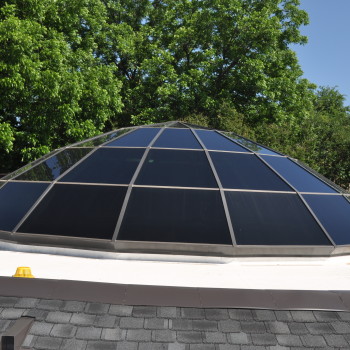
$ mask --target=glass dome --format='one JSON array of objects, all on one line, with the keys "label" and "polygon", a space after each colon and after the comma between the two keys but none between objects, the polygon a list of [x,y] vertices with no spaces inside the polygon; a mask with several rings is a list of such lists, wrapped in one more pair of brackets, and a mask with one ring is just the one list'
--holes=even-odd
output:
[{"label": "glass dome", "polygon": [[342,254],[347,253],[350,242],[350,200],[346,192],[296,160],[230,132],[214,130],[179,122],[167,123],[120,129],[59,149],[5,177],[0,180],[0,240],[26,244],[126,252],[220,255],[229,256],[274,256],[285,255],[296,256]]}]

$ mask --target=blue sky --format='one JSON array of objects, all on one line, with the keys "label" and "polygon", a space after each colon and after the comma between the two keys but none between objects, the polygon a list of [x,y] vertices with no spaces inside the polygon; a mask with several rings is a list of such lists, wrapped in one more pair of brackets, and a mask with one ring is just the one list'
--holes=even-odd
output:
[{"label": "blue sky", "polygon": [[304,77],[318,85],[328,86],[332,87],[337,86],[341,94],[346,95],[346,104],[350,106],[350,4],[350,0],[301,0],[301,8],[308,12],[310,21],[309,25],[301,28],[302,34],[308,36],[309,40],[307,44],[303,46],[295,46],[291,47],[297,52],[300,64],[304,72]]}]

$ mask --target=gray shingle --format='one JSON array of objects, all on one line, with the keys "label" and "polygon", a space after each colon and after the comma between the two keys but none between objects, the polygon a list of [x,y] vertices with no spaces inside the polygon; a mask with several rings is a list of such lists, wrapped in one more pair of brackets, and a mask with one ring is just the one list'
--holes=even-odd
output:
[{"label": "gray shingle", "polygon": [[120,316],[131,316],[132,314],[133,307],[132,306],[120,305],[110,305],[109,311],[108,312],[113,315]]},{"label": "gray shingle", "polygon": [[228,339],[231,344],[249,344],[251,343],[250,339],[246,333],[241,332],[239,333],[230,333]]},{"label": "gray shingle", "polygon": [[136,342],[118,342],[117,346],[117,350],[137,350],[138,348],[138,343]]},{"label": "gray shingle", "polygon": [[34,317],[37,321],[44,321],[46,318],[48,314],[48,311],[44,310],[34,309],[29,309],[31,310],[26,310],[23,315],[24,316]]},{"label": "gray shingle", "polygon": [[29,332],[30,334],[44,336],[48,336],[50,333],[53,327],[53,324],[43,322],[39,322],[35,321],[32,326]]},{"label": "gray shingle", "polygon": [[66,301],[62,307],[61,309],[62,311],[73,312],[77,313],[78,312],[83,312],[85,308],[86,304],[85,302],[73,301]]},{"label": "gray shingle", "polygon": [[55,337],[68,338],[72,338],[75,334],[77,329],[78,328],[70,324],[55,324],[52,329],[50,333],[51,336]]},{"label": "gray shingle", "polygon": [[125,340],[127,331],[126,330],[122,330],[118,328],[117,329],[113,328],[106,328],[102,330],[101,339],[106,340],[116,341]]},{"label": "gray shingle", "polygon": [[205,334],[204,338],[206,343],[227,343],[227,338],[225,333],[217,332],[205,332]]},{"label": "gray shingle", "polygon": [[218,327],[220,331],[225,332],[240,332],[241,330],[241,326],[239,322],[240,321],[232,320],[226,320],[222,321],[219,321],[218,323]]},{"label": "gray shingle", "polygon": [[300,337],[296,335],[288,334],[284,334],[282,335],[276,335],[277,340],[279,344],[280,345],[284,346],[288,346],[293,347],[302,346],[302,343]]},{"label": "gray shingle", "polygon": [[257,345],[270,346],[275,345],[277,344],[277,340],[275,336],[273,334],[269,334],[268,333],[264,334],[253,334],[251,335],[253,344]]},{"label": "gray shingle", "polygon": [[349,346],[349,344],[344,337],[345,336],[340,335],[328,334],[324,336],[324,337],[326,341],[329,346],[338,347],[338,348],[343,347],[348,348]]},{"label": "gray shingle", "polygon": [[209,331],[217,331],[218,329],[218,323],[217,321],[205,320],[194,320],[193,319],[192,326],[194,330]]},{"label": "gray shingle", "polygon": [[48,310],[52,310],[56,311],[60,309],[64,304],[64,302],[60,300],[53,300],[45,299],[41,299],[37,305],[36,307],[39,309]]},{"label": "gray shingle", "polygon": [[150,341],[151,339],[151,332],[150,330],[138,329],[128,329],[127,332],[126,338],[127,340],[136,341]]},{"label": "gray shingle", "polygon": [[337,314],[341,320],[346,321],[350,321],[350,312],[337,312]]},{"label": "gray shingle", "polygon": [[17,319],[21,317],[25,312],[26,311],[25,309],[13,308],[4,308],[0,315],[1,318],[4,319],[10,320],[13,319]]},{"label": "gray shingle", "polygon": [[167,350],[168,348],[168,344],[158,343],[140,343],[138,349],[139,350]]},{"label": "gray shingle", "polygon": [[234,320],[247,321],[253,320],[253,315],[251,310],[241,309],[230,309],[228,310],[229,316],[230,318]]},{"label": "gray shingle", "polygon": [[102,330],[101,328],[89,327],[78,327],[76,334],[76,338],[78,339],[89,340],[95,340],[100,339]]},{"label": "gray shingle", "polygon": [[309,332],[304,323],[291,322],[293,323],[289,323],[288,326],[292,334],[299,334],[297,335],[303,334],[307,334]]},{"label": "gray shingle", "polygon": [[96,317],[95,315],[91,315],[83,313],[74,313],[71,318],[70,322],[73,324],[80,325],[93,325]]},{"label": "gray shingle", "polygon": [[143,318],[129,317],[124,317],[120,318],[120,328],[127,329],[139,329],[143,328],[144,323],[144,319]]},{"label": "gray shingle", "polygon": [[205,318],[205,314],[203,309],[195,308],[181,308],[181,316],[182,318],[195,319],[203,319]]},{"label": "gray shingle", "polygon": [[303,345],[309,347],[327,347],[327,345],[323,337],[318,335],[302,335],[301,338]]},{"label": "gray shingle", "polygon": [[290,332],[290,330],[287,323],[278,321],[275,321],[266,323],[268,329],[271,333],[278,334],[289,334]]},{"label": "gray shingle", "polygon": [[331,325],[335,331],[336,333],[341,334],[350,334],[350,325],[348,323],[344,322],[332,322]]},{"label": "gray shingle", "polygon": [[328,322],[335,321],[339,320],[338,314],[335,312],[318,311],[314,311],[313,313],[318,322]]},{"label": "gray shingle", "polygon": [[253,314],[254,318],[260,321],[275,321],[276,319],[276,317],[274,311],[268,310],[256,310],[252,312],[254,313]]},{"label": "gray shingle", "polygon": [[72,313],[63,312],[57,311],[52,311],[48,313],[46,320],[47,322],[56,323],[68,323],[70,320],[72,316]]},{"label": "gray shingle", "polygon": [[316,319],[312,311],[291,311],[292,316],[294,321],[299,322],[315,322],[316,320]]},{"label": "gray shingle", "polygon": [[166,319],[151,318],[149,319],[145,319],[144,328],[147,329],[155,329],[153,330],[159,329],[159,330],[168,328],[169,321]]},{"label": "gray shingle", "polygon": [[192,350],[215,350],[216,348],[216,346],[215,345],[207,344],[190,344],[189,349]]},{"label": "gray shingle", "polygon": [[194,343],[202,343],[203,341],[201,332],[182,331],[178,331],[177,334],[177,338],[178,342],[183,343],[189,343],[187,344]]},{"label": "gray shingle", "polygon": [[88,341],[73,339],[64,339],[61,346],[60,350],[86,350],[87,342]]},{"label": "gray shingle", "polygon": [[0,307],[6,307],[4,308],[11,307],[12,307],[19,302],[20,298],[12,297],[6,297],[0,296]]},{"label": "gray shingle", "polygon": [[[117,317],[113,315],[107,315],[109,314],[105,315],[96,316],[94,323],[95,326],[98,327],[110,328],[114,327],[119,319],[119,317],[117,321]],[[119,325],[119,322],[118,323]]]},{"label": "gray shingle", "polygon": [[28,348],[32,348],[33,347],[35,343],[37,338],[36,336],[31,334],[27,334],[27,336],[26,336],[24,341],[22,345],[23,349],[24,347]]},{"label": "gray shingle", "polygon": [[193,322],[192,320],[182,319],[176,319],[172,320],[169,320],[169,327],[170,329],[179,330],[192,330],[192,326]]},{"label": "gray shingle", "polygon": [[2,332],[6,330],[9,326],[10,325],[10,321],[8,320],[0,320],[0,332]]},{"label": "gray shingle", "polygon": [[158,317],[169,318],[176,318],[177,316],[177,308],[175,307],[157,307],[157,315]]},{"label": "gray shingle", "polygon": [[279,321],[285,322],[289,322],[293,321],[293,319],[292,315],[290,311],[286,311],[282,310],[283,311],[274,311],[276,318]]},{"label": "gray shingle", "polygon": [[103,315],[107,313],[110,307],[110,305],[109,304],[97,303],[87,303],[86,307],[85,308],[85,312],[90,314]]},{"label": "gray shingle", "polygon": [[305,325],[311,334],[326,334],[333,333],[333,331],[331,327],[326,323],[306,323]]},{"label": "gray shingle", "polygon": [[205,315],[208,320],[222,320],[229,319],[228,309],[205,309]]},{"label": "gray shingle", "polygon": [[38,304],[39,300],[40,299],[34,298],[20,298],[16,304],[15,303],[14,307],[21,308],[33,308]]},{"label": "gray shingle", "polygon": [[35,348],[37,349],[50,350],[58,350],[60,347],[62,343],[62,339],[60,338],[47,337],[43,337],[39,336],[36,340],[35,344]]},{"label": "gray shingle", "polygon": [[240,350],[240,345],[235,345],[229,344],[231,345],[225,344],[220,344],[216,346],[216,349],[221,350]]},{"label": "gray shingle", "polygon": [[157,308],[153,306],[135,306],[133,307],[132,316],[137,317],[142,317],[146,318],[155,317],[157,312]]},{"label": "gray shingle", "polygon": [[101,341],[90,341],[88,342],[86,350],[116,350],[117,348],[117,344],[112,342],[103,341],[99,340]]},{"label": "gray shingle", "polygon": [[168,345],[168,350],[184,350],[186,349],[186,345],[178,343],[173,343]]},{"label": "gray shingle", "polygon": [[152,341],[159,342],[164,342],[171,343],[176,341],[176,333],[175,331],[167,330],[153,330],[152,333]]},{"label": "gray shingle", "polygon": [[266,328],[264,322],[256,322],[250,321],[252,322],[241,322],[241,327],[243,332],[248,333],[264,333],[266,332]]}]

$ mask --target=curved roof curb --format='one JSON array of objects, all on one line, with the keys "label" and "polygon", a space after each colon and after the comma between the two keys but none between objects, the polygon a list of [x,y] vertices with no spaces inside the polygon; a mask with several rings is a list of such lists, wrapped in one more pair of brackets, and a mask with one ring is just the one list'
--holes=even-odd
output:
[{"label": "curved roof curb", "polygon": [[106,303],[133,305],[169,306],[212,308],[246,308],[284,310],[312,310],[335,311],[350,311],[350,291],[322,291],[280,290],[234,289],[212,288],[198,288],[117,284],[66,280],[40,279],[28,279],[5,277],[0,277],[0,296],[28,297],[48,299],[71,300]]}]

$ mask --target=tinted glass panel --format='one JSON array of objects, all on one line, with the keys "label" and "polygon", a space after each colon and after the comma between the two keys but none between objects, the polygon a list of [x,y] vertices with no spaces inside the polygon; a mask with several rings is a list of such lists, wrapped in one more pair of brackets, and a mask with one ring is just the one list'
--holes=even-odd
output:
[{"label": "tinted glass panel", "polygon": [[299,197],[295,194],[266,193],[248,192],[226,192],[226,196],[236,238],[237,244],[246,245],[330,245],[329,240],[307,209]]},{"label": "tinted glass panel", "polygon": [[229,153],[223,152],[210,152],[211,157],[220,179],[224,188],[247,189],[267,190],[286,191],[292,191],[292,189],[261,161],[259,158],[252,154]]},{"label": "tinted glass panel", "polygon": [[270,165],[281,175],[293,186],[300,192],[315,192],[336,193],[336,191],[331,188],[321,181],[293,162],[287,158],[282,157],[260,156]]},{"label": "tinted glass panel", "polygon": [[202,130],[195,130],[195,131],[207,149],[214,150],[219,150],[245,152],[249,152],[249,151],[223,136],[219,134],[214,131]]},{"label": "tinted glass panel", "polygon": [[76,167],[64,176],[60,181],[65,182],[101,183],[122,184],[127,184],[129,183],[144,152],[144,149],[128,149],[120,148],[122,149],[100,148]]},{"label": "tinted glass panel", "polygon": [[44,198],[33,212],[22,225],[18,231],[28,233],[92,238],[105,239],[111,240],[112,238],[118,217],[126,192],[127,187],[111,186],[71,185],[55,185]]},{"label": "tinted glass panel", "polygon": [[89,148],[71,148],[73,149],[68,149],[57,154],[17,177],[16,180],[48,181],[54,180],[58,177],[78,161],[93,149]]},{"label": "tinted glass panel", "polygon": [[350,204],[343,196],[323,195],[303,195],[303,196],[320,221],[332,238],[335,243],[339,245],[350,244]]},{"label": "tinted glass panel", "polygon": [[233,133],[225,132],[222,133],[228,136],[235,141],[239,143],[253,151],[257,153],[263,154],[278,155],[280,155],[279,154],[268,149],[262,146],[257,144],[254,142],[243,138]]},{"label": "tinted glass panel", "polygon": [[221,197],[219,191],[141,188],[134,188],[131,195],[118,239],[122,240],[141,241],[175,242],[196,243],[221,244],[232,244],[222,203]]},{"label": "tinted glass panel", "polygon": [[199,143],[193,134],[190,129],[165,129],[164,131],[157,140],[154,145],[154,147],[171,148],[181,148],[198,149],[202,149]]},{"label": "tinted glass panel", "polygon": [[4,181],[0,181],[0,188],[5,185],[6,182]]},{"label": "tinted glass panel", "polygon": [[136,184],[148,185],[171,186],[196,187],[209,187],[213,188],[218,187],[204,151],[162,150],[152,149],[149,153],[138,177],[137,176]]},{"label": "tinted glass panel", "polygon": [[19,222],[34,204],[47,187],[49,185],[45,183],[34,183],[10,182],[0,189],[0,230],[12,231]]},{"label": "tinted glass panel", "polygon": [[106,146],[110,146],[131,147],[147,147],[156,135],[159,132],[160,128],[139,128],[134,131],[130,133],[107,144]]},{"label": "tinted glass panel", "polygon": [[122,135],[131,131],[133,129],[123,129],[107,134],[108,135],[103,135],[99,137],[89,141],[80,143],[73,146],[80,147],[91,147],[100,145]]}]

